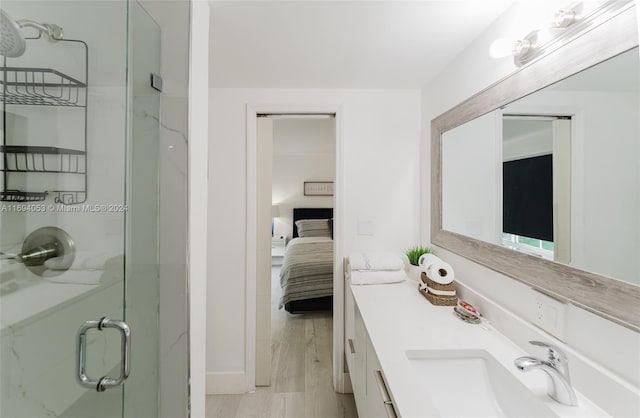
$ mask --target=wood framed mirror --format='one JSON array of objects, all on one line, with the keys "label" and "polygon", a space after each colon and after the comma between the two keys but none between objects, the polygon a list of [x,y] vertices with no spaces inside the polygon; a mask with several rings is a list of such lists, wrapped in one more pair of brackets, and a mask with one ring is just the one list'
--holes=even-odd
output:
[{"label": "wood framed mirror", "polygon": [[[498,139],[490,138],[489,143],[495,148],[501,148],[504,125],[495,121],[495,115],[549,117],[555,113],[561,120],[572,114],[584,119],[584,112],[560,106],[556,100],[547,113],[540,103],[534,106],[533,94],[617,57],[633,57],[638,62],[638,41],[636,9],[632,1],[605,5],[596,20],[581,22],[581,30],[565,40],[552,51],[539,56],[510,75],[431,121],[431,243],[526,284],[561,301],[580,307],[633,330],[640,331],[640,212],[640,169],[640,137],[637,132],[639,111],[635,110],[635,126],[630,141],[635,159],[630,169],[632,180],[623,192],[635,199],[630,207],[633,220],[620,222],[634,241],[630,254],[623,257],[635,263],[626,274],[574,262],[580,258],[594,260],[593,256],[578,254],[589,234],[579,234],[579,226],[589,222],[584,213],[589,206],[564,210],[567,222],[558,222],[559,215],[554,212],[553,229],[555,249],[549,259],[510,248],[501,241],[504,230],[504,204],[503,149],[488,153],[486,171],[492,173],[491,181],[480,180],[470,167],[480,159],[473,148],[481,149],[479,124],[484,118],[498,133]],[[465,204],[461,199],[469,199],[469,192],[456,190],[457,197],[450,197],[447,191],[454,191],[456,182],[450,180],[452,171],[460,173],[460,177],[475,178],[476,184],[468,187],[475,190],[488,185],[493,210],[488,210],[485,218],[479,215],[478,205],[472,200],[465,203],[474,210],[477,218],[455,222],[454,212]],[[581,170],[566,171],[568,192],[560,193],[561,197],[569,195],[577,202],[574,194],[581,196],[590,191],[590,187],[579,182],[592,167],[574,156],[569,160]],[[465,155],[474,163],[443,163],[443,153]],[[465,130],[474,134],[474,142],[462,143],[456,148],[452,137]],[[622,256],[618,250],[613,255],[604,257],[603,264],[616,262],[614,256]],[[599,246],[608,246],[610,241],[592,242],[596,252]],[[636,85],[629,89],[637,97],[639,89]],[[490,225],[488,236],[479,230]],[[532,109],[532,115],[522,115],[524,109]],[[617,215],[613,212],[599,214],[604,217]],[[637,85],[639,75],[636,69],[634,81]],[[557,205],[557,196],[552,198],[554,209]],[[624,150],[619,150],[620,155],[630,154]],[[564,233],[570,238],[557,238]],[[443,196],[443,176],[446,184]],[[584,146],[578,141],[576,148]],[[585,131],[583,124],[577,127]]]}]

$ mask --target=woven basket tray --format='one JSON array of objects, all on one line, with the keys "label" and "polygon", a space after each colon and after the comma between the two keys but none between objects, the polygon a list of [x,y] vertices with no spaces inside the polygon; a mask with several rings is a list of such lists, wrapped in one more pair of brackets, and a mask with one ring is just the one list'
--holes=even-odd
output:
[{"label": "woven basket tray", "polygon": [[421,281],[425,284],[433,289],[437,290],[448,291],[455,291],[456,289],[455,284],[455,280],[450,283],[445,285],[438,283],[434,281],[424,272],[422,272],[421,277]]},{"label": "woven basket tray", "polygon": [[433,305],[440,306],[455,306],[457,303],[457,296],[444,296],[434,295],[425,291],[418,289],[420,293],[430,301]]}]

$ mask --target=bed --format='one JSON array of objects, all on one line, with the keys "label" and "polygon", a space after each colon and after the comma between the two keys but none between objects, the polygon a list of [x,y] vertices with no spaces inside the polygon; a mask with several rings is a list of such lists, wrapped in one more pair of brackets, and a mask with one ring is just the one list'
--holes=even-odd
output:
[{"label": "bed", "polygon": [[[332,230],[333,208],[293,208],[293,238],[287,246],[280,275],[280,284],[282,291],[280,306],[291,313],[297,313],[333,309],[333,247]],[[325,225],[323,220],[327,220],[329,234],[322,232],[321,236],[308,236],[316,233],[309,233],[308,224]],[[297,221],[304,221],[300,224],[306,229],[299,231]],[[303,222],[306,220],[317,220],[314,222]]]}]

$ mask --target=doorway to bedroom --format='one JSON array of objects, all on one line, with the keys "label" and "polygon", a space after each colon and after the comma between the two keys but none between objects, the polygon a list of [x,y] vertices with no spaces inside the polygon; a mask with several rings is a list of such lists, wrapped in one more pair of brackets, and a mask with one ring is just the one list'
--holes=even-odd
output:
[{"label": "doorway to bedroom", "polygon": [[270,392],[273,397],[284,396],[300,400],[300,416],[311,410],[324,410],[323,416],[344,416],[354,403],[348,396],[334,393],[332,360],[333,338],[333,318],[332,311],[334,262],[332,232],[333,209],[336,205],[333,190],[336,174],[336,127],[334,114],[271,114],[258,115],[257,126],[257,228],[259,232],[269,230],[270,247],[264,252],[264,245],[257,242],[256,333],[256,386],[265,386],[257,390]]}]

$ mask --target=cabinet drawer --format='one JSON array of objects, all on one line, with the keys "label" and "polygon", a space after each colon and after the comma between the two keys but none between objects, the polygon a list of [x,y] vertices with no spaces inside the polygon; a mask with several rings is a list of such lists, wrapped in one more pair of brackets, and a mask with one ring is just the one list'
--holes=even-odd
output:
[{"label": "cabinet drawer", "polygon": [[367,390],[367,418],[397,418],[391,396],[381,369],[381,367],[371,343],[367,337],[367,374],[366,378]]},{"label": "cabinet drawer", "polygon": [[[365,326],[359,311],[355,306],[354,313],[354,324],[353,355],[352,367],[350,369],[350,373],[355,400],[359,411],[363,411],[366,407],[367,388],[366,381],[366,371],[367,365],[366,346],[367,336]],[[351,352],[348,344],[347,349],[349,353]],[[360,412],[363,417],[367,415]]]}]

